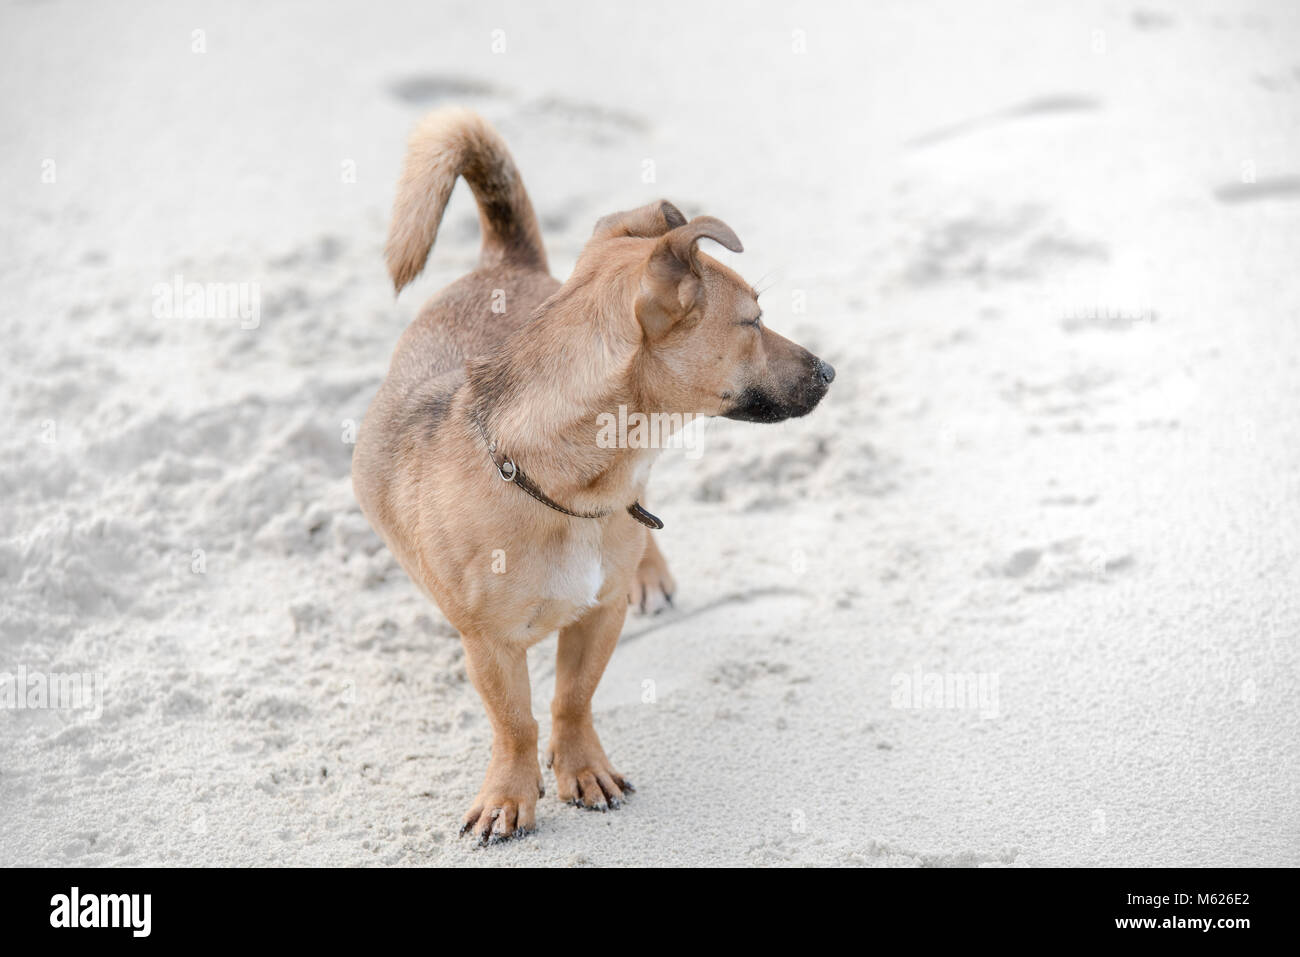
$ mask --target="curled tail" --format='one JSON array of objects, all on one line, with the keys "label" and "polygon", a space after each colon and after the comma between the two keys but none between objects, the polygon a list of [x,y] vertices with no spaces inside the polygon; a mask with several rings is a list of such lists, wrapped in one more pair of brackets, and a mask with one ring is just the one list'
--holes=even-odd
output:
[{"label": "curled tail", "polygon": [[417,126],[410,139],[404,168],[397,190],[386,249],[386,262],[398,293],[421,272],[431,251],[442,216],[458,176],[464,176],[477,200],[482,236],[480,268],[505,263],[547,270],[547,262],[535,213],[513,160],[501,136],[478,114],[462,108],[445,108],[429,114]]}]

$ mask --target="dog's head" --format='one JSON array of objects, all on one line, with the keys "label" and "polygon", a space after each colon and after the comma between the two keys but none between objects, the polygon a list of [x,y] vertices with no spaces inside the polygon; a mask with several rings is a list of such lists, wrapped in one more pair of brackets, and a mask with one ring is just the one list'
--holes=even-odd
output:
[{"label": "dog's head", "polygon": [[742,252],[740,240],[724,222],[704,215],[688,222],[676,207],[666,201],[602,218],[597,225],[593,240],[633,237],[655,241],[638,245],[639,285],[635,291],[635,315],[644,335],[639,367],[646,398],[662,409],[761,422],[775,422],[809,413],[825,395],[835,373],[831,366],[799,345],[773,332],[763,323],[757,293],[737,272],[697,250],[701,239],[710,239],[734,252]]}]

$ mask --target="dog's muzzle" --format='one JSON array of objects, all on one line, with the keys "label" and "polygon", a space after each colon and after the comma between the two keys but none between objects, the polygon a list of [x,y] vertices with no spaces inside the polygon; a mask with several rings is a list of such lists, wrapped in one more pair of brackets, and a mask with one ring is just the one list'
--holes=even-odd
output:
[{"label": "dog's muzzle", "polygon": [[832,366],[819,358],[810,355],[811,360],[804,373],[783,388],[779,385],[774,389],[764,386],[752,386],[745,389],[730,409],[722,413],[724,417],[734,420],[767,423],[772,423],[806,415],[814,409],[825,395],[836,374]]}]

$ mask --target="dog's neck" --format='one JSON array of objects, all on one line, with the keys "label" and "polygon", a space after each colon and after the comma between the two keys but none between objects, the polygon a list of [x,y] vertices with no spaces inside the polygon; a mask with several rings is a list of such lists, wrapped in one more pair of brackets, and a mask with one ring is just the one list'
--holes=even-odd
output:
[{"label": "dog's neck", "polygon": [[540,307],[537,315],[510,336],[496,353],[471,362],[469,369],[469,413],[477,426],[550,497],[577,511],[620,511],[640,496],[658,450],[600,441],[603,414],[618,414],[619,408],[647,412],[647,398],[637,386],[636,368],[642,333],[631,312],[630,299],[620,290],[607,290],[604,296],[587,291],[595,284],[580,284],[575,291],[567,286]]}]

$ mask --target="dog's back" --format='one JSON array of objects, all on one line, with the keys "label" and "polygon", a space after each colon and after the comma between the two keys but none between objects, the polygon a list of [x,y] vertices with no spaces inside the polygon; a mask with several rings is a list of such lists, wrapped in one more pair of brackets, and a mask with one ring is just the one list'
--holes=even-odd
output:
[{"label": "dog's back", "polygon": [[393,490],[383,486],[379,477],[392,473],[382,464],[413,454],[417,446],[426,446],[445,418],[457,391],[465,381],[466,362],[496,350],[561,284],[550,276],[536,216],[513,159],[499,135],[479,115],[464,109],[444,109],[427,116],[413,132],[397,192],[385,255],[398,293],[423,270],[457,178],[464,177],[476,197],[482,234],[480,259],[476,269],[433,296],[400,338],[387,376],[367,414],[354,453],[353,476],[357,498],[374,526],[383,529],[391,517]]}]

